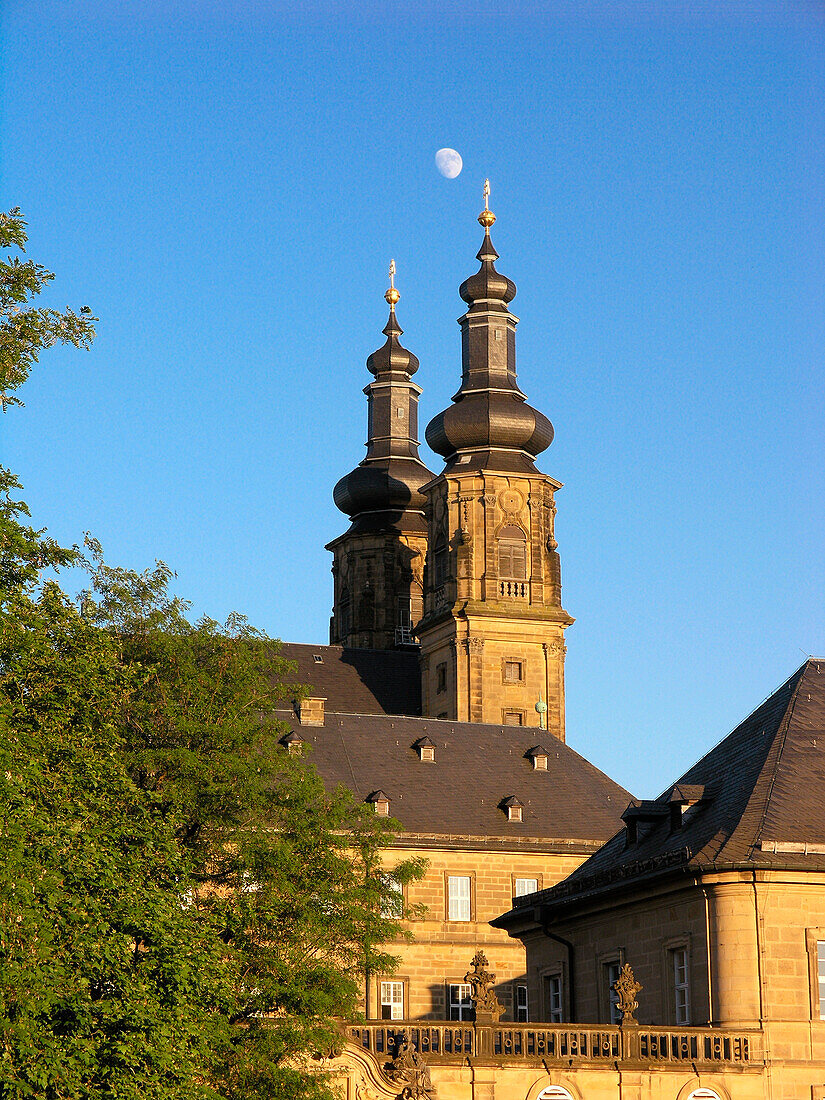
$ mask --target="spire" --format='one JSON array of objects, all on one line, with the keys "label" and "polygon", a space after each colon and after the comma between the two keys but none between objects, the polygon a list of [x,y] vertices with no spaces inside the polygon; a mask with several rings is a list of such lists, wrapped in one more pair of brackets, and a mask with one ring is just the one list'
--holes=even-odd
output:
[{"label": "spire", "polygon": [[489,232],[497,217],[489,208],[490,180],[484,180],[484,208],[477,218],[484,229],[484,237],[477,255],[481,268],[461,284],[459,294],[469,307],[459,321],[462,331],[462,384],[450,407],[430,421],[426,434],[428,444],[446,459],[449,467],[459,460],[473,469],[494,468],[502,472],[535,472],[533,459],[552,442],[553,429],[549,420],[528,405],[517,383],[515,364],[515,330],[518,320],[507,307],[516,295],[516,284],[496,270],[495,261],[499,258]]},{"label": "spire", "polygon": [[365,365],[376,378],[363,390],[368,399],[368,427],[367,454],[363,461],[335,485],[334,498],[337,507],[350,516],[357,527],[424,528],[423,514],[424,500],[418,489],[433,476],[418,457],[417,418],[419,387],[411,380],[420,365],[417,357],[401,345],[399,337],[403,334],[394,310],[401,296],[395,286],[396,264],[391,259],[389,269],[390,286],[383,296],[389,306],[389,317],[382,331],[387,338],[384,344],[368,357]]}]

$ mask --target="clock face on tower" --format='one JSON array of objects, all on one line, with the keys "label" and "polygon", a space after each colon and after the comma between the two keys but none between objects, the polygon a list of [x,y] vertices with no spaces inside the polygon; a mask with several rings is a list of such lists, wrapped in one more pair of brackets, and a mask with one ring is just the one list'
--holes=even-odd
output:
[{"label": "clock face on tower", "polygon": [[509,513],[517,513],[521,511],[524,503],[524,499],[521,493],[514,489],[506,489],[498,497],[499,505],[504,512]]}]

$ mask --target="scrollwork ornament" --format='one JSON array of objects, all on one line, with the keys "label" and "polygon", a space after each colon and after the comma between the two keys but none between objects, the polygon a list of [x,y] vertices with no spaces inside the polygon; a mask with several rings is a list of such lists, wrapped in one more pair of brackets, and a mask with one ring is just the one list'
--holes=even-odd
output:
[{"label": "scrollwork ornament", "polygon": [[485,954],[479,948],[472,959],[472,969],[464,976],[464,981],[469,983],[471,987],[471,999],[478,1019],[479,1013],[489,1013],[496,1023],[501,1016],[503,1009],[493,989],[496,975],[487,971],[488,960]]},{"label": "scrollwork ornament", "polygon": [[638,1005],[636,996],[644,986],[637,982],[630,964],[626,963],[622,966],[619,976],[612,986],[617,995],[617,1007],[621,1013],[623,1024],[636,1023],[633,1014]]},{"label": "scrollwork ornament", "polygon": [[398,1096],[399,1100],[435,1100],[436,1090],[432,1082],[429,1069],[411,1041],[409,1030],[405,1029],[397,1039],[395,1053],[391,1062],[386,1065],[385,1072],[390,1081],[400,1089]]}]

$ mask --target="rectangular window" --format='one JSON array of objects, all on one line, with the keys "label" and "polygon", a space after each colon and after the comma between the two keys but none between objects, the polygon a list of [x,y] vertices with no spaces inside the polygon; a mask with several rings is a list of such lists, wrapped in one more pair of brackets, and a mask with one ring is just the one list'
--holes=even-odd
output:
[{"label": "rectangular window", "polygon": [[621,1023],[622,1016],[618,1006],[618,995],[613,987],[620,975],[621,968],[619,961],[612,961],[604,964],[604,971],[608,997],[609,1011],[609,1022],[615,1026]]},{"label": "rectangular window", "polygon": [[515,1007],[514,1016],[516,1022],[528,1022],[529,1018],[528,1011],[528,988],[526,984],[517,984],[515,988]]},{"label": "rectangular window", "polygon": [[514,878],[514,897],[521,897],[536,892],[538,888],[538,881],[534,878]]},{"label": "rectangular window", "polygon": [[502,712],[503,716],[503,725],[520,726],[524,725],[524,713],[520,711],[510,710],[506,710]]},{"label": "rectangular window", "polygon": [[403,983],[399,981],[381,981],[380,986],[381,1010],[381,1019],[399,1020],[404,1018],[403,991]]},{"label": "rectangular window", "polygon": [[473,1008],[471,997],[471,988],[468,983],[449,984],[448,991],[449,1013],[448,1019],[453,1020],[472,1020]]},{"label": "rectangular window", "polygon": [[403,912],[403,886],[394,878],[388,874],[383,876],[385,888],[388,892],[381,910],[381,914],[384,918],[391,919],[401,919]]},{"label": "rectangular window", "polygon": [[552,1023],[559,1023],[563,1021],[562,989],[562,980],[560,974],[545,976],[544,981],[544,1003],[546,1021]]},{"label": "rectangular window", "polygon": [[446,691],[446,679],[447,667],[446,663],[441,663],[436,666],[436,688],[437,694]]},{"label": "rectangular window", "polygon": [[471,921],[471,881],[469,876],[448,876],[447,880],[448,892],[448,920],[455,921]]},{"label": "rectangular window", "polygon": [[686,947],[675,948],[671,953],[674,979],[674,993],[675,1021],[677,1025],[689,1025],[689,988],[688,953]]},{"label": "rectangular window", "polygon": [[412,621],[411,604],[411,600],[407,597],[399,597],[397,608],[397,626],[403,629],[410,630]]},{"label": "rectangular window", "polygon": [[523,682],[523,662],[515,660],[505,660],[503,664],[503,678],[505,683],[519,683]]},{"label": "rectangular window", "polygon": [[825,941],[819,940],[817,943],[817,969],[818,983],[819,1005],[819,1016],[821,1020],[825,1020]]}]

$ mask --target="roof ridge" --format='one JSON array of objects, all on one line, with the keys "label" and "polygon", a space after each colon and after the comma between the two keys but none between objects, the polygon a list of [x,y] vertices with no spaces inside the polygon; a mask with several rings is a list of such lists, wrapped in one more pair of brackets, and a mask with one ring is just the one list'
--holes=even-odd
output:
[{"label": "roof ridge", "polygon": [[[779,735],[782,738],[775,756],[773,769],[759,822],[750,849],[752,853],[760,839],[766,822],[779,769],[790,729],[793,713],[805,678],[805,674],[809,661],[799,668],[800,674],[775,735],[774,743]],[[758,784],[762,772],[757,780]]]}]

